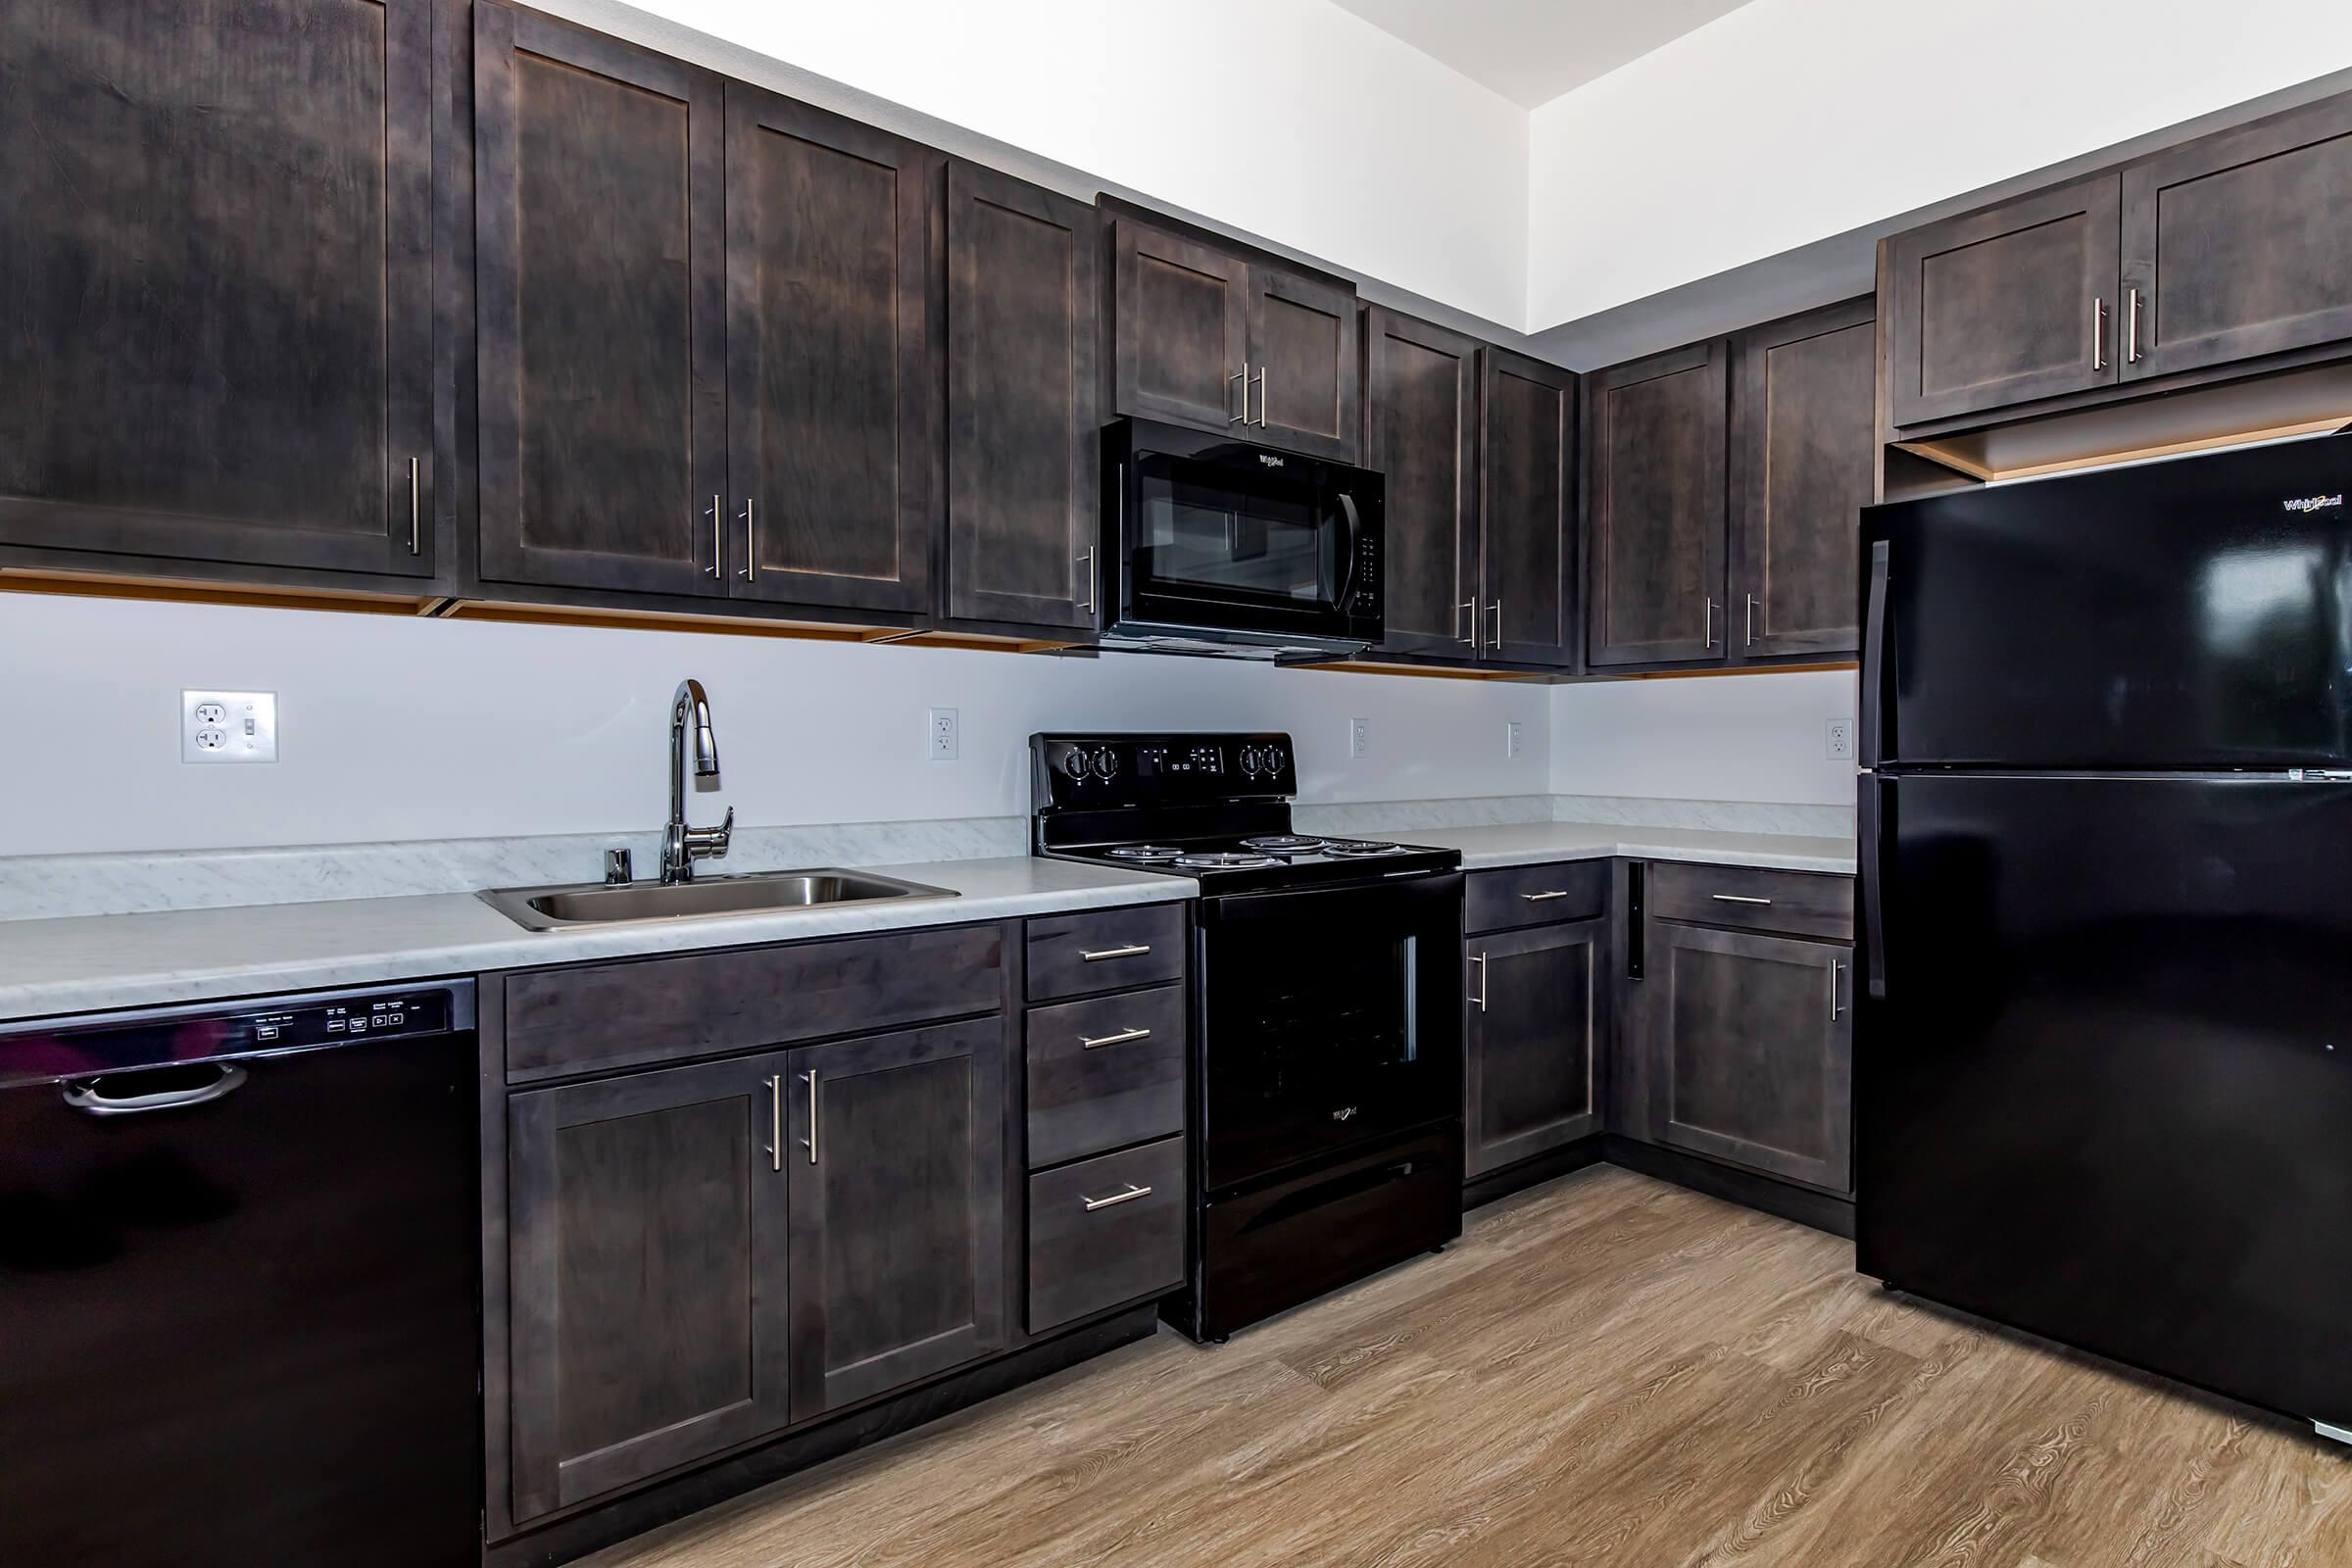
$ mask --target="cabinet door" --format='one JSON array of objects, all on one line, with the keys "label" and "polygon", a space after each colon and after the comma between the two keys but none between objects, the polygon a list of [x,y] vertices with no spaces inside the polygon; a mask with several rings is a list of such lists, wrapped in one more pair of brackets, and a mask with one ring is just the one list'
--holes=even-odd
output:
[{"label": "cabinet door", "polygon": [[1502,350],[1489,347],[1483,354],[1481,529],[1485,658],[1507,662],[1571,668],[1577,656],[1574,550],[1575,377],[1571,372]]},{"label": "cabinet door", "polygon": [[1578,1140],[1600,1129],[1600,1042],[1607,1036],[1609,920],[1604,917],[1470,939],[1468,946],[1470,1005],[1465,1036],[1465,1173],[1473,1177]]},{"label": "cabinet door", "polygon": [[1876,446],[1874,305],[1865,299],[1745,333],[1736,340],[1731,478],[1734,512],[1730,634],[1739,658],[1853,653],[1859,651],[1858,569],[1859,510],[1873,502]]},{"label": "cabinet door", "polygon": [[433,570],[431,35],[436,0],[14,0],[0,12],[0,540],[15,544],[266,565],[427,575]]},{"label": "cabinet door", "polygon": [[1453,655],[1467,662],[1475,653],[1479,634],[1472,620],[1477,564],[1477,341],[1376,306],[1365,312],[1367,466],[1385,474],[1384,651]]},{"label": "cabinet door", "polygon": [[527,1520],[783,1427],[789,1419],[785,1250],[786,1179],[774,1150],[774,1130],[790,1081],[782,1054],[645,1073],[514,1095],[509,1102],[509,1187],[514,1518]]},{"label": "cabinet door", "polygon": [[924,1378],[1002,1347],[1005,1341],[1006,1149],[1003,1022],[984,1021],[796,1051],[786,1080],[794,1416],[808,1418]]},{"label": "cabinet door", "polygon": [[1249,267],[1237,258],[1207,246],[1122,219],[1114,225],[1113,399],[1117,414],[1221,429],[1244,422],[1243,376],[1250,353],[1248,339]]},{"label": "cabinet door", "polygon": [[735,597],[878,611],[927,610],[944,345],[934,328],[934,231],[944,158],[898,137],[743,83],[726,84],[726,277],[730,507],[728,591]]},{"label": "cabinet door", "polygon": [[1850,948],[1788,938],[1653,921],[1645,969],[1652,1015],[1648,1040],[1654,1128],[1659,1142],[1785,1179],[1842,1193],[1851,1189]]},{"label": "cabinet door", "polygon": [[1267,444],[1354,464],[1360,451],[1361,388],[1358,308],[1353,290],[1259,265],[1249,270],[1250,388],[1255,406],[1250,422]]},{"label": "cabinet door", "polygon": [[487,579],[613,591],[720,595],[725,453],[721,86],[717,77],[663,56],[538,15],[483,0],[474,8],[479,414],[479,574]]},{"label": "cabinet door", "polygon": [[2352,97],[2338,95],[2294,113],[2199,140],[2127,169],[2122,175],[2123,283],[2121,374],[2127,379],[2202,368],[2352,337],[2352,248],[2345,244],[2343,215],[2352,204]]},{"label": "cabinet door", "polygon": [[1094,558],[1100,520],[1099,248],[1094,208],[983,168],[952,163],[948,182],[948,614],[952,617],[1090,630],[1095,626]]},{"label": "cabinet door", "polygon": [[1727,526],[1726,466],[1727,371],[1724,346],[1716,341],[1595,373],[1588,378],[1585,443],[1588,652],[1592,665],[1718,662],[1725,655],[1724,587]]},{"label": "cabinet door", "polygon": [[1894,424],[1900,426],[1990,410],[2115,382],[2117,374],[2116,312],[2119,282],[2118,176],[2109,172],[1986,212],[1927,225],[1895,238],[1889,255],[1894,280],[1891,343]]}]

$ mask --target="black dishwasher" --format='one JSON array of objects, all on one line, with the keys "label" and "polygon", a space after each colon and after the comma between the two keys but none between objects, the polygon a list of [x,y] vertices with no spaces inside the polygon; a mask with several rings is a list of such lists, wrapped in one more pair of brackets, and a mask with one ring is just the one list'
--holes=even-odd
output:
[{"label": "black dishwasher", "polygon": [[403,986],[0,1026],[0,1563],[142,1567],[433,1568],[478,1563],[480,1488],[476,1054],[471,981]]}]

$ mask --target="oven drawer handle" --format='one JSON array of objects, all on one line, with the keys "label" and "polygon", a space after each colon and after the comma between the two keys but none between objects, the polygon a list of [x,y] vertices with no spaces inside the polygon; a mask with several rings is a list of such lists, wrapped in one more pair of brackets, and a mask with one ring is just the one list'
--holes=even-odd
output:
[{"label": "oven drawer handle", "polygon": [[1524,893],[1520,895],[1526,902],[1542,902],[1560,899],[1570,896],[1568,890],[1554,890],[1533,893]]},{"label": "oven drawer handle", "polygon": [[1711,895],[1712,901],[1758,906],[1770,906],[1774,903],[1770,898],[1717,893]]},{"label": "oven drawer handle", "polygon": [[1149,944],[1129,944],[1104,950],[1080,950],[1080,956],[1084,961],[1091,962],[1149,955],[1152,950]]},{"label": "oven drawer handle", "polygon": [[1151,1028],[1127,1028],[1102,1037],[1092,1037],[1080,1036],[1080,1043],[1083,1049],[1090,1050],[1149,1039],[1154,1033]]},{"label": "oven drawer handle", "polygon": [[1153,1190],[1151,1186],[1138,1185],[1130,1182],[1127,1191],[1099,1199],[1080,1196],[1084,1211],[1090,1212],[1127,1202],[1150,1196]]},{"label": "oven drawer handle", "polygon": [[66,1105],[90,1116],[109,1117],[194,1107],[218,1101],[238,1090],[248,1079],[247,1069],[236,1064],[223,1064],[216,1080],[192,1089],[117,1098],[102,1094],[102,1079],[69,1082],[61,1094]]}]

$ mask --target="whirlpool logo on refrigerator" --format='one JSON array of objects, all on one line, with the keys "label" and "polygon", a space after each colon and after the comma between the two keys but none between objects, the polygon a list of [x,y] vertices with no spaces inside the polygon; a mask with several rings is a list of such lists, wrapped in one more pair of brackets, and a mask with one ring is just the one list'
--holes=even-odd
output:
[{"label": "whirlpool logo on refrigerator", "polygon": [[2291,513],[2310,514],[2325,510],[2344,507],[2345,497],[2342,493],[2331,495],[2323,495],[2286,500],[2282,503],[2283,509]]}]

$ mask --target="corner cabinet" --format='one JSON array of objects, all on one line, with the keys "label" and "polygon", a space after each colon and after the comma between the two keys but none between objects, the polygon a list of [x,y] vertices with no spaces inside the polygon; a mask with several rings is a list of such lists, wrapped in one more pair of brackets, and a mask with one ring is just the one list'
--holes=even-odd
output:
[{"label": "corner cabinet", "polygon": [[240,566],[427,577],[434,572],[436,497],[450,458],[434,441],[448,399],[434,368],[435,129],[443,92],[431,64],[436,29],[463,25],[464,6],[443,0],[186,0],[147,24],[74,0],[22,0],[0,11],[0,275],[10,322],[0,334],[0,545]]},{"label": "corner cabinet", "polygon": [[1121,216],[1112,222],[1112,401],[1113,413],[1241,434],[1297,452],[1354,463],[1359,455],[1362,388],[1357,301],[1352,288]]}]

